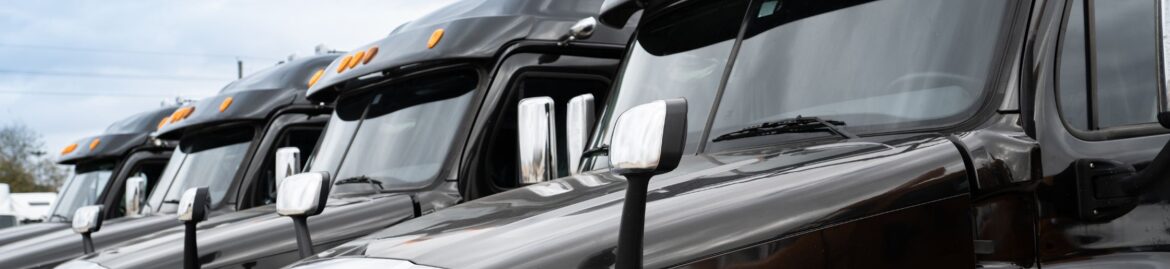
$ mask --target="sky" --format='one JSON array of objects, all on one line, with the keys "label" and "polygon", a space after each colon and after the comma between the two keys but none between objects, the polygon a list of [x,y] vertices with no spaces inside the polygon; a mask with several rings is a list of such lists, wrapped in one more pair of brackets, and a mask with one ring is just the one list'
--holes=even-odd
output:
[{"label": "sky", "polygon": [[136,113],[159,107],[165,102],[173,103],[176,98],[198,99],[211,96],[237,77],[237,59],[243,61],[244,75],[272,66],[291,55],[311,56],[317,44],[344,51],[377,41],[401,24],[448,4],[454,0],[344,0],[322,1],[292,0],[110,1],[78,0],[74,1],[5,1],[0,12],[0,125],[20,123],[43,135],[46,151],[53,155],[77,139],[99,134],[111,123]]}]

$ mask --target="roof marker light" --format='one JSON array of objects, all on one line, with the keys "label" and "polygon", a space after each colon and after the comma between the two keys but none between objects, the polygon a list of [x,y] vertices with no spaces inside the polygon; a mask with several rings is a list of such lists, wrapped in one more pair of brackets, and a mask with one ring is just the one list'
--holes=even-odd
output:
[{"label": "roof marker light", "polygon": [[233,97],[226,97],[221,103],[219,107],[219,112],[223,112],[228,108],[230,107],[233,102]]},{"label": "roof marker light", "polygon": [[61,155],[65,155],[73,152],[78,146],[77,142],[69,145],[62,150]]},{"label": "roof marker light", "polygon": [[356,67],[362,60],[365,56],[365,51],[359,51],[354,55],[352,60],[349,63],[347,68],[352,69]]},{"label": "roof marker light", "polygon": [[317,83],[320,78],[324,75],[324,69],[318,69],[312,76],[308,82],[307,87],[311,87]]},{"label": "roof marker light", "polygon": [[340,73],[344,71],[348,66],[352,58],[353,57],[348,55],[343,58],[339,64],[338,63],[337,73]]},{"label": "roof marker light", "polygon": [[378,52],[379,48],[376,46],[369,48],[366,52],[365,58],[363,60],[363,64],[368,64],[374,57]]},{"label": "roof marker light", "polygon": [[183,107],[178,109],[171,115],[170,120],[171,123],[176,123],[186,118],[191,115],[195,107],[191,107],[189,106],[187,107]]},{"label": "roof marker light", "polygon": [[100,139],[96,138],[90,142],[89,147],[90,150],[94,150],[99,144],[100,146]]},{"label": "roof marker light", "polygon": [[440,28],[435,30],[430,37],[427,44],[428,49],[432,49],[433,48],[439,43],[442,38],[444,34],[444,29]]},{"label": "roof marker light", "polygon": [[170,122],[170,117],[165,117],[161,119],[156,128],[156,130],[158,130],[160,129]]}]

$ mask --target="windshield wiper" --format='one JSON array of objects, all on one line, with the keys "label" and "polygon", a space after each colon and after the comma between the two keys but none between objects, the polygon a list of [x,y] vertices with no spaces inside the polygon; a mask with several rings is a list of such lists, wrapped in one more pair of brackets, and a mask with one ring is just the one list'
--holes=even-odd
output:
[{"label": "windshield wiper", "polygon": [[797,116],[796,118],[788,119],[765,123],[718,136],[712,141],[715,142],[761,136],[789,133],[829,132],[847,138],[856,138],[858,137],[838,127],[845,125],[845,121],[827,120],[816,117],[807,117]]},{"label": "windshield wiper", "polygon": [[161,202],[165,204],[177,204],[181,201],[177,200],[165,200]]},{"label": "windshield wiper", "polygon": [[60,218],[64,221],[66,222],[70,221],[70,219],[66,217],[59,214],[53,214],[47,219],[50,221],[51,221],[55,218]]},{"label": "windshield wiper", "polygon": [[367,176],[363,175],[361,176],[351,177],[349,178],[338,180],[333,185],[355,184],[356,183],[376,184],[379,189],[384,189],[381,181],[373,179]]}]

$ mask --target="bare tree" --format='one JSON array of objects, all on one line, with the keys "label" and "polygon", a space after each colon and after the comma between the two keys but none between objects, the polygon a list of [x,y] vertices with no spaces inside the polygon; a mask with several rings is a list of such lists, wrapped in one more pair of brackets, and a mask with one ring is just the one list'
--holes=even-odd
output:
[{"label": "bare tree", "polygon": [[55,164],[52,159],[43,148],[44,144],[39,134],[22,123],[11,123],[0,127],[0,183],[6,183],[10,185],[13,192],[30,192],[53,191],[61,184],[68,175],[69,171]]}]

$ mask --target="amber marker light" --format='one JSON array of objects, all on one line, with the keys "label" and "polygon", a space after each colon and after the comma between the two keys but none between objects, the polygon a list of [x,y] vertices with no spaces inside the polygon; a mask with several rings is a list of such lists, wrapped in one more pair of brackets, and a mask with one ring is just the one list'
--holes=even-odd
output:
[{"label": "amber marker light", "polygon": [[353,57],[353,58],[349,63],[348,68],[351,69],[356,67],[362,60],[365,56],[365,51],[361,51],[356,53]]},{"label": "amber marker light", "polygon": [[307,87],[311,87],[316,84],[319,80],[324,74],[325,69],[319,69],[312,75],[308,82]]},{"label": "amber marker light", "polygon": [[221,103],[219,107],[219,112],[223,112],[230,107],[233,101],[233,97],[226,97]]},{"label": "amber marker light", "polygon": [[369,48],[366,52],[366,54],[362,64],[368,64],[374,57],[378,52],[379,48],[376,46]]},{"label": "amber marker light", "polygon": [[430,37],[427,44],[428,49],[434,48],[440,41],[442,38],[444,34],[444,29],[440,29],[435,30]]},{"label": "amber marker light", "polygon": [[100,143],[100,139],[96,138],[90,142],[89,147],[90,150],[94,150]]},{"label": "amber marker light", "polygon": [[194,108],[195,107],[182,107],[177,110],[171,115],[170,119],[170,123],[176,123],[186,118],[193,112]]},{"label": "amber marker light", "polygon": [[61,155],[65,155],[71,153],[76,150],[76,149],[78,146],[78,144],[74,143],[69,145],[62,150]]},{"label": "amber marker light", "polygon": [[156,128],[156,130],[158,130],[165,126],[168,122],[169,124],[170,117],[165,117],[161,119]]},{"label": "amber marker light", "polygon": [[342,59],[337,68],[337,73],[341,73],[342,72],[348,67],[349,63],[352,59],[352,56],[347,55]]}]

